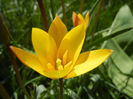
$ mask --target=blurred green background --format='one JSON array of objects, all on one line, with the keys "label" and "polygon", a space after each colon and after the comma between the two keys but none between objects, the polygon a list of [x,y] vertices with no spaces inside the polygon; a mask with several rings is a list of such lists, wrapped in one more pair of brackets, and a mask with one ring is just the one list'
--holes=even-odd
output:
[{"label": "blurred green background", "polygon": [[[75,78],[68,79],[63,81],[64,87],[64,96],[63,94],[64,99],[133,99],[133,28],[133,0],[102,0],[104,1],[96,0],[84,0],[84,5],[82,9],[82,13],[85,17],[86,12],[89,11],[90,13],[90,22],[82,52],[84,51],[96,49],[107,48],[114,50],[113,55],[103,64],[99,67],[94,70],[83,75]],[[11,41],[11,44],[28,50],[33,51],[31,40],[31,31],[32,27],[36,27],[44,29],[42,18],[38,4],[36,0],[0,0],[0,12],[3,18],[6,25],[9,29]],[[52,80],[40,75],[34,71],[20,63],[17,59],[18,69],[22,78],[23,83],[31,97],[31,99],[54,99],[58,98],[59,94],[59,80]],[[4,43],[0,42],[0,82],[4,87],[8,93],[11,99],[27,99],[19,85],[16,79],[16,75],[13,69],[12,63],[8,53],[8,51]],[[43,0],[44,7],[46,12],[46,14],[48,21],[49,26],[57,13],[63,21],[63,17],[61,4],[61,0]],[[67,23],[67,27],[69,30],[73,27],[72,20],[72,13],[74,10],[77,14],[81,11],[80,4],[82,0],[65,0],[65,6]],[[2,34],[0,38],[2,41]],[[102,4],[99,3],[102,2]]]}]

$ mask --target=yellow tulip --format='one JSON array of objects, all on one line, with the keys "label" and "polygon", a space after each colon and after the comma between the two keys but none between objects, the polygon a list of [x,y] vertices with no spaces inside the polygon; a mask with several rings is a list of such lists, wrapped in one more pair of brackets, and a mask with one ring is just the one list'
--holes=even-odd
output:
[{"label": "yellow tulip", "polygon": [[32,43],[36,54],[33,54],[22,49],[12,46],[10,46],[10,47],[13,52],[22,63],[36,71],[44,76],[45,76],[52,79],[65,78],[65,79],[78,76],[87,72],[95,68],[105,61],[111,54],[112,52],[112,50],[107,49],[103,49],[85,52],[80,54],[83,44],[85,37],[85,33],[84,26],[83,24],[79,25],[68,32],[66,27],[63,22],[62,22],[58,16],[56,16],[49,28],[48,33],[38,28],[33,28],[32,31]]},{"label": "yellow tulip", "polygon": [[79,12],[78,16],[75,12],[73,12],[72,17],[74,27],[75,27],[83,23],[85,26],[85,31],[88,27],[89,23],[89,13],[88,11],[86,15],[84,19],[83,17]]}]

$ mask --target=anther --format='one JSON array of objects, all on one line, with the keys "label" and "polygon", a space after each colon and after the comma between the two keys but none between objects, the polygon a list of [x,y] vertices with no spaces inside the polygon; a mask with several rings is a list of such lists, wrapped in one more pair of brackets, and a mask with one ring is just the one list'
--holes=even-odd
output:
[{"label": "anther", "polygon": [[58,58],[56,61],[56,69],[59,70],[63,70],[62,62],[61,59]]}]

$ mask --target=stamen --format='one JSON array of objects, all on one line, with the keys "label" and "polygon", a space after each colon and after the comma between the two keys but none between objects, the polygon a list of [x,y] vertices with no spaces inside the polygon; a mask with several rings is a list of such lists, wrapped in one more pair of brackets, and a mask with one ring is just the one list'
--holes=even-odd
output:
[{"label": "stamen", "polygon": [[64,64],[64,68],[66,68],[71,65],[72,65],[72,61],[68,62],[65,66]]},{"label": "stamen", "polygon": [[59,70],[63,70],[63,67],[61,63],[62,63],[61,59],[58,58],[56,61],[56,69]]},{"label": "stamen", "polygon": [[62,60],[63,60],[63,64],[62,62],[63,66],[67,63],[68,51],[67,49],[64,54]]},{"label": "stamen", "polygon": [[47,66],[50,71],[53,70],[55,70],[55,67],[50,63],[48,63]]}]

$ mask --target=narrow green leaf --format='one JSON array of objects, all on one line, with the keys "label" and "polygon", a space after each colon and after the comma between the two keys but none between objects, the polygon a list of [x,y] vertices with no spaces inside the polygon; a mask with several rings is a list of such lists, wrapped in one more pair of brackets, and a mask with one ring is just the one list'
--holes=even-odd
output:
[{"label": "narrow green leaf", "polygon": [[1,95],[3,99],[10,99],[10,98],[7,92],[3,86],[2,86],[0,82],[0,95]]},{"label": "narrow green leaf", "polygon": [[9,44],[10,40],[9,31],[5,23],[3,18],[2,17],[1,12],[0,14],[0,41],[5,44],[7,44],[5,45]]}]

